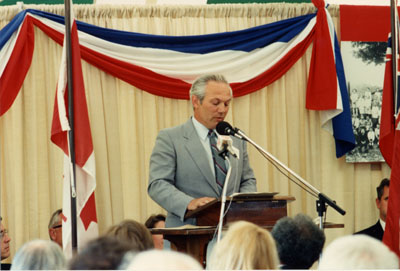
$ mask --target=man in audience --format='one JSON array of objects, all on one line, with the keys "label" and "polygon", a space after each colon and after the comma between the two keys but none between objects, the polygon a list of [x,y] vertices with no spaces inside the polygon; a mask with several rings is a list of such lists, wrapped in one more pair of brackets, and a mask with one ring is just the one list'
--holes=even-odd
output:
[{"label": "man in audience", "polygon": [[376,205],[379,211],[379,219],[376,224],[373,225],[368,228],[365,229],[355,233],[356,234],[365,234],[379,240],[382,240],[384,232],[386,219],[388,202],[389,194],[389,187],[390,183],[389,179],[386,178],[381,181],[380,185],[376,188],[377,192]]},{"label": "man in audience", "polygon": [[389,250],[389,248],[380,241],[369,236],[363,235],[351,235],[347,236],[341,237],[332,242],[323,252],[319,265],[319,270],[360,270],[373,269],[377,270],[382,269],[399,269],[399,260],[396,254]]},{"label": "man in audience", "polygon": [[[0,232],[1,252],[1,261],[9,257],[10,255],[10,244],[11,239],[8,234],[8,230],[4,228],[2,221],[2,217],[0,215]],[[3,270],[10,269],[10,264],[1,264],[1,269]]]},{"label": "man in audience", "polygon": [[41,240],[37,239],[26,243],[18,250],[12,262],[11,270],[65,270],[66,266],[66,259],[60,246],[53,242],[49,240]]},{"label": "man in audience", "polygon": [[[195,224],[196,222],[194,218],[185,219],[186,213],[205,205],[216,198],[220,198],[227,171],[226,162],[220,159],[215,148],[217,135],[214,130],[219,122],[223,121],[228,112],[232,97],[232,90],[226,79],[221,75],[204,75],[197,79],[193,84],[190,90],[190,96],[194,113],[192,117],[182,125],[162,130],[158,135],[150,160],[150,171],[148,191],[151,198],[168,211],[166,222],[166,227],[176,227],[188,224]],[[253,171],[249,165],[246,143],[236,138],[232,138],[233,144],[240,152],[239,159],[230,159],[233,168],[227,189],[228,196],[235,192],[256,192],[256,182]]]},{"label": "man in audience", "polygon": [[313,222],[311,218],[303,214],[297,214],[294,218],[286,217],[279,219],[272,229],[271,233],[276,242],[280,261],[282,265],[281,269],[309,269],[318,258],[322,250],[325,240],[324,232]]},{"label": "man in audience", "polygon": [[[165,219],[166,219],[165,215],[161,214],[157,214],[159,215],[153,215],[149,217],[145,223],[145,225],[148,229],[159,228],[165,228]],[[152,234],[153,241],[154,243],[154,247],[157,249],[163,249],[164,247],[164,239],[162,234]]]},{"label": "man in audience", "polygon": [[56,243],[62,248],[63,244],[62,243],[62,209],[58,209],[53,213],[49,222],[48,227],[49,235],[50,239]]}]

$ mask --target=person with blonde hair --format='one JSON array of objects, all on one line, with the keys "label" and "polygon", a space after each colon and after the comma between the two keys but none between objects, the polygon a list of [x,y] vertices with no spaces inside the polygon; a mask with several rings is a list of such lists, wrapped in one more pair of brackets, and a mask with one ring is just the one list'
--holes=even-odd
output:
[{"label": "person with blonde hair", "polygon": [[267,230],[247,221],[239,221],[231,224],[219,243],[217,243],[212,251],[210,259],[207,264],[207,269],[218,270],[243,270],[266,269],[278,269],[279,260],[275,242],[272,236]]}]

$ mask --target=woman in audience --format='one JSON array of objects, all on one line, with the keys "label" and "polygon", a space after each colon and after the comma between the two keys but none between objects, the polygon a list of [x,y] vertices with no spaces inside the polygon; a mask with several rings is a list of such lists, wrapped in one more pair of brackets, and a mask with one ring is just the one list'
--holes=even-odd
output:
[{"label": "woman in audience", "polygon": [[252,223],[244,221],[239,221],[233,223],[219,243],[216,244],[212,252],[210,259],[207,264],[207,269],[218,270],[240,270],[263,269],[277,269],[278,267],[279,260],[274,239],[268,231]]},{"label": "woman in audience", "polygon": [[[159,228],[165,228],[165,222],[166,218],[165,215],[161,214],[157,214],[159,215],[153,215],[149,217],[145,223],[145,225],[148,229]],[[164,239],[162,234],[152,234],[153,241],[154,243],[154,247],[157,249],[163,249],[164,247]]]},{"label": "woman in audience", "polygon": [[111,227],[106,234],[108,236],[113,236],[122,241],[129,242],[135,251],[142,251],[154,248],[154,245],[151,233],[144,225],[136,221],[132,220],[125,220],[120,223]]},{"label": "woman in audience", "polygon": [[12,262],[11,270],[62,270],[66,268],[66,260],[64,255],[59,245],[58,245],[52,241],[46,240],[34,240],[26,243],[18,250]]}]

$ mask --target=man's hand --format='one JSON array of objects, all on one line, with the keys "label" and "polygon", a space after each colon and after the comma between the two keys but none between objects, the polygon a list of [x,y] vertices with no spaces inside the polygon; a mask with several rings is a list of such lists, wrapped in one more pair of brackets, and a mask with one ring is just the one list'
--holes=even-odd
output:
[{"label": "man's hand", "polygon": [[207,197],[203,197],[201,198],[194,199],[188,204],[187,209],[188,210],[194,210],[198,208],[199,207],[203,206],[212,201],[216,199],[215,198]]}]

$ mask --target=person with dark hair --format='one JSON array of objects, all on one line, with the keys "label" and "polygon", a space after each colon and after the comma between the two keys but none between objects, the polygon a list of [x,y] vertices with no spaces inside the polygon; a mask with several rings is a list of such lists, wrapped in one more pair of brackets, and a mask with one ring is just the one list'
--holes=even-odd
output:
[{"label": "person with dark hair", "polygon": [[313,222],[311,218],[303,214],[297,214],[294,218],[286,217],[279,219],[272,229],[271,233],[275,240],[281,264],[281,269],[309,269],[319,257],[325,242],[325,233]]},{"label": "person with dark hair", "polygon": [[379,219],[376,224],[373,225],[365,229],[355,233],[356,234],[364,234],[370,236],[379,240],[382,240],[384,232],[386,220],[387,210],[389,195],[389,190],[390,180],[386,178],[380,182],[380,183],[378,187],[376,188],[377,192],[377,197],[375,200],[376,205],[379,211]]},{"label": "person with dark hair", "polygon": [[62,238],[62,209],[57,209],[52,215],[49,222],[48,227],[49,235],[50,239],[58,244],[61,248],[63,247]]},{"label": "person with dark hair", "polygon": [[107,236],[111,236],[115,237],[120,240],[129,242],[132,250],[137,251],[142,251],[147,250],[155,248],[154,247],[152,236],[149,230],[142,224],[136,221],[132,220],[124,220],[118,224],[111,227],[106,233]]},{"label": "person with dark hair", "polygon": [[[227,172],[226,162],[219,155],[216,147],[218,135],[215,130],[218,123],[224,120],[228,112],[233,97],[231,87],[223,75],[210,74],[201,76],[194,81],[189,92],[194,115],[184,123],[178,126],[161,130],[157,137],[150,159],[148,194],[156,202],[168,212],[166,219],[166,227],[177,227],[188,224],[196,225],[195,218],[185,218],[186,213],[205,205],[214,200],[221,197],[223,187]],[[231,136],[233,146],[240,151],[239,159],[229,157],[233,169],[231,173],[227,189],[227,196],[237,192],[256,192],[256,180],[249,164],[246,142]]]},{"label": "person with dark hair", "polygon": [[128,251],[132,251],[133,249],[128,240],[123,241],[113,236],[102,236],[87,243],[87,245],[70,261],[69,269],[74,270],[116,270],[121,263],[124,256]]},{"label": "person with dark hair", "polygon": [[[0,215],[0,241],[1,257],[1,261],[8,258],[10,255],[10,244],[11,239],[8,234],[8,230],[4,227],[2,222],[2,218]],[[10,264],[2,263],[1,265],[1,269],[3,270],[10,269]]]},{"label": "person with dark hair", "polygon": [[[145,225],[148,229],[159,228],[165,228],[165,219],[166,219],[165,215],[161,214],[157,214],[159,215],[151,215],[147,220],[145,223]],[[162,234],[152,234],[152,236],[155,250],[156,249],[163,249],[164,247],[164,239]]]},{"label": "person with dark hair", "polygon": [[[166,216],[162,214],[158,214],[156,215],[152,215],[146,220],[145,225],[148,229],[155,228],[164,228],[165,225]],[[164,226],[162,226],[163,224]]]},{"label": "person with dark hair", "polygon": [[64,255],[62,250],[58,244],[52,241],[48,240],[41,240],[37,239],[26,243],[18,250],[12,262],[11,270],[64,270],[66,267],[66,259]]}]

